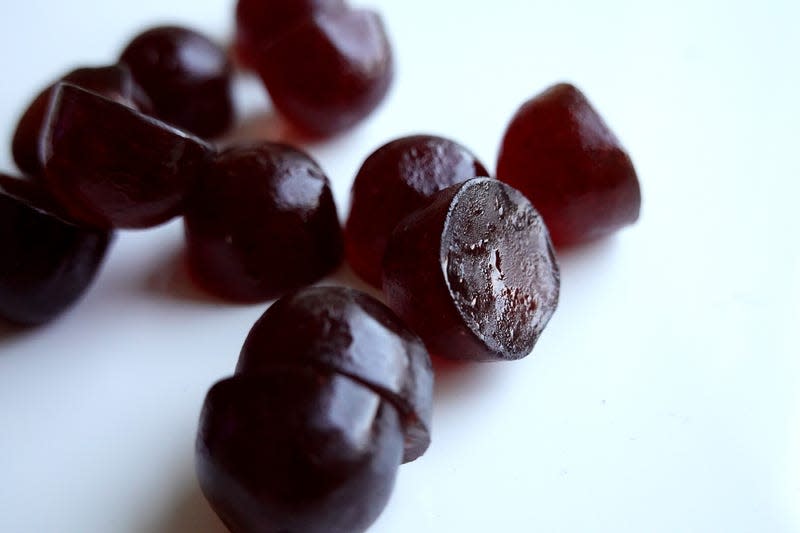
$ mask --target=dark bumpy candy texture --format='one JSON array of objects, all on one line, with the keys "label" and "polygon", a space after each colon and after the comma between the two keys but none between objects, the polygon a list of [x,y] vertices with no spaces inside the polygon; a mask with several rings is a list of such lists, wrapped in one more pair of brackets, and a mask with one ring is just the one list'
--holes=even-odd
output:
[{"label": "dark bumpy candy texture", "polygon": [[497,171],[498,178],[517,188],[531,200],[546,222],[554,242],[557,246],[578,244],[608,235],[638,220],[641,198],[640,189],[636,173],[630,158],[617,139],[581,92],[572,85],[560,84],[552,87],[524,104],[513,118],[505,134],[499,155]]},{"label": "dark bumpy candy texture", "polygon": [[224,49],[202,34],[186,28],[171,26],[152,28],[134,38],[121,55],[120,62],[130,69],[133,77],[152,102],[154,115],[158,118],[204,138],[222,135],[233,123],[234,111],[231,95],[232,66]]},{"label": "dark bumpy candy texture", "polygon": [[406,434],[405,461],[412,461],[423,454],[430,442],[431,398],[433,376],[429,357],[421,340],[407,329],[389,308],[363,293],[345,287],[317,287],[307,289],[285,296],[266,311],[252,329],[241,351],[236,373],[257,373],[282,365],[308,364],[351,377],[374,389],[386,399],[394,403],[402,415]]},{"label": "dark bumpy candy texture", "polygon": [[54,92],[42,142],[42,157],[45,167],[45,180],[50,190],[74,218],[99,227],[146,228],[162,223],[182,212],[185,193],[211,153],[211,148],[201,140],[119,103],[67,83],[59,83]]},{"label": "dark bumpy candy texture", "polygon": [[38,184],[0,174],[0,286],[0,316],[18,324],[37,325],[53,319],[77,301],[91,284],[103,260],[112,235],[107,231],[80,226],[66,219],[58,207]]},{"label": "dark bumpy candy texture", "polygon": [[366,159],[355,178],[352,189],[350,213],[345,228],[345,245],[347,258],[354,271],[368,282],[379,287],[381,283],[381,263],[389,236],[396,225],[403,217],[424,206],[437,191],[472,178],[489,175],[488,171],[469,150],[455,142],[441,137],[426,135],[415,135],[394,140],[378,149]]},{"label": "dark bumpy candy texture", "polygon": [[201,489],[217,513],[234,533],[277,533],[286,532],[323,533],[357,533],[365,531],[380,514],[392,490],[398,466],[408,453],[420,420],[428,421],[431,409],[432,381],[430,360],[421,344],[383,305],[368,296],[346,288],[323,287],[303,289],[279,301],[255,324],[242,351],[236,375],[215,385],[206,397],[196,443],[196,467]]},{"label": "dark bumpy candy texture", "polygon": [[547,230],[535,209],[518,191],[500,181],[484,178],[477,178],[440,191],[429,205],[402,220],[391,236],[384,259],[383,286],[389,306],[422,337],[431,352],[449,358],[487,361],[519,359],[529,354],[557,306],[560,282],[559,271]]},{"label": "dark bumpy candy texture", "polygon": [[277,370],[256,376],[237,376],[216,384],[207,395],[201,418],[196,448],[196,467],[199,483],[211,506],[233,533],[357,533],[366,530],[379,515],[389,498],[403,453],[401,427],[396,409],[369,389],[350,378],[320,371],[309,366]]},{"label": "dark bumpy candy texture", "polygon": [[390,45],[380,16],[373,11],[357,9],[319,11],[284,33],[268,47],[254,51],[253,67],[263,80],[275,107],[293,126],[306,135],[315,136],[330,135],[354,126],[376,108],[388,91],[393,77],[393,59]]},{"label": "dark bumpy candy texture", "polygon": [[333,10],[346,9],[346,3],[342,0],[239,0],[236,9],[236,25],[235,44],[237,56],[242,63],[252,67],[257,62],[262,50],[266,49],[284,33],[302,23],[316,13]]},{"label": "dark bumpy candy texture", "polygon": [[[19,120],[12,142],[12,153],[18,168],[24,173],[33,178],[39,177],[43,169],[39,147],[48,107],[54,88],[54,83],[38,94]],[[111,99],[132,107],[138,106],[135,96],[139,94],[129,71],[125,66],[116,66],[81,68],[68,73],[59,80],[69,82],[81,87],[98,93]]]},{"label": "dark bumpy candy texture", "polygon": [[321,168],[304,153],[285,145],[263,142],[232,147],[220,153],[201,176],[188,198],[185,221],[189,268],[196,281],[210,292],[227,299],[246,302],[272,299],[287,291],[313,282],[332,271],[341,261],[343,253],[341,228],[329,182]]}]

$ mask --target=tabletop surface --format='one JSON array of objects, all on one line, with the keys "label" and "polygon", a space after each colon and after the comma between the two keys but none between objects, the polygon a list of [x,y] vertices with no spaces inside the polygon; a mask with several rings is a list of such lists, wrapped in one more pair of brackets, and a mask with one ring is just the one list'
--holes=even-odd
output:
[{"label": "tabletop surface", "polygon": [[[351,180],[366,155],[387,141],[411,133],[438,133],[463,143],[494,169],[501,136],[512,114],[524,101],[554,83],[569,80],[584,91],[631,154],[641,181],[643,202],[640,222],[608,239],[561,253],[562,291],[560,306],[531,356],[515,363],[456,366],[437,375],[432,446],[424,457],[401,468],[390,504],[371,530],[377,533],[506,532],[800,532],[800,348],[796,333],[800,311],[800,253],[797,208],[800,186],[798,68],[800,3],[794,2],[590,2],[363,0],[383,13],[397,56],[397,77],[382,107],[356,128],[330,140],[303,144],[330,176],[341,219],[346,217]],[[212,383],[232,373],[244,336],[267,304],[247,306],[224,304],[191,285],[182,266],[183,230],[179,220],[152,230],[120,233],[95,284],[81,302],[55,322],[34,330],[0,329],[0,532],[212,533],[226,531],[201,496],[193,471],[193,443],[202,399]],[[72,67],[112,63],[126,42],[146,26],[165,23],[189,25],[225,42],[233,31],[233,1],[143,0],[132,2],[30,0],[17,3],[0,18],[0,130],[7,147],[19,115],[36,92]],[[268,98],[256,80],[243,74],[236,80],[237,138],[284,139],[286,130],[272,114]],[[366,288],[346,266],[324,281]],[[8,148],[0,151],[0,171],[16,173]]]}]

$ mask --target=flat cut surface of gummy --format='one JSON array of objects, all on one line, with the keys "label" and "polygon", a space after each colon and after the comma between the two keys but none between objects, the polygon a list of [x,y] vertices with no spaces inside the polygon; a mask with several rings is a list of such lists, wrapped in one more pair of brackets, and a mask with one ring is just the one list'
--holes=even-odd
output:
[{"label": "flat cut surface of gummy", "polygon": [[558,265],[542,219],[520,192],[494,180],[487,179],[468,182],[454,197],[445,222],[440,253],[445,280],[456,307],[469,329],[492,350],[511,359],[518,359],[528,355],[556,308],[559,294],[559,278]]}]

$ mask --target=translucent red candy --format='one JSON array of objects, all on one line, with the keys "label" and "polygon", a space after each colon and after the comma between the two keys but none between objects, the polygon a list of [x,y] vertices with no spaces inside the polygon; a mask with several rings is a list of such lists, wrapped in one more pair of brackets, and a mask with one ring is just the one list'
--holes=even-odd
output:
[{"label": "translucent red candy", "polygon": [[424,206],[435,192],[471,178],[490,175],[485,168],[469,150],[455,142],[441,137],[426,135],[415,135],[394,140],[378,149],[366,159],[355,178],[352,189],[350,213],[345,228],[345,248],[348,261],[355,272],[371,284],[381,286],[381,264],[389,235],[400,220],[411,212]]},{"label": "translucent red candy", "polygon": [[0,249],[4,250],[0,256],[0,316],[17,323],[28,325],[38,325],[53,319],[75,303],[91,284],[103,260],[112,236],[108,231],[80,226],[66,218],[57,205],[38,184],[0,174]]},{"label": "translucent red candy", "polygon": [[236,533],[301,531],[305,533],[361,533],[378,517],[389,498],[400,462],[418,458],[428,445],[433,382],[430,359],[420,340],[403,326],[387,307],[365,294],[342,287],[317,287],[300,290],[279,300],[254,325],[243,348],[235,377],[217,383],[208,393],[201,416],[196,446],[196,468],[202,492],[228,527]]},{"label": "translucent red candy", "polygon": [[[12,142],[12,153],[18,168],[24,173],[33,178],[39,177],[42,172],[39,144],[46,117],[49,102],[53,92],[54,83],[37,95],[19,120]],[[58,81],[66,81],[95,92],[126,105],[136,107],[137,88],[127,67],[114,65],[116,66],[77,69],[66,74]]]},{"label": "translucent red candy", "polygon": [[287,291],[313,282],[327,274],[341,262],[343,251],[341,228],[328,180],[321,168],[304,153],[285,145],[264,142],[232,147],[220,153],[202,174],[187,201],[185,220],[189,267],[196,281],[212,293],[234,301],[262,301],[277,297]]},{"label": "translucent red candy", "polygon": [[251,66],[256,62],[262,50],[268,47],[285,32],[290,30],[314,14],[323,11],[347,8],[344,0],[239,0],[236,9],[236,25],[235,46],[238,57],[245,64]]},{"label": "translucent red candy", "polygon": [[354,377],[395,405],[401,413],[405,431],[405,462],[413,461],[424,453],[430,442],[433,377],[429,356],[420,339],[408,330],[389,308],[364,293],[344,287],[311,287],[285,296],[269,308],[253,327],[242,349],[236,373],[252,374],[266,371],[277,366],[294,365],[310,365]]},{"label": "translucent red candy", "polygon": [[517,111],[505,134],[498,159],[497,176],[521,191],[532,201],[544,219],[556,245],[573,245],[606,236],[638,220],[641,198],[640,189],[636,173],[630,158],[617,139],[583,94],[572,85],[559,84],[528,101]]},{"label": "translucent red candy", "polygon": [[398,224],[389,241],[384,259],[383,287],[389,306],[422,337],[431,352],[449,358],[486,361],[519,359],[529,354],[557,306],[560,282],[559,271],[547,230],[537,212],[521,193],[500,181],[484,178],[476,178],[438,192],[429,205],[411,214]]},{"label": "translucent red candy", "polygon": [[72,217],[92,225],[121,228],[146,228],[162,223],[182,212],[185,193],[210,155],[212,149],[201,140],[130,108],[96,94],[67,83],[59,83],[54,91],[42,143],[45,180],[49,189]]},{"label": "translucent red candy", "polygon": [[381,18],[376,12],[360,9],[342,9],[317,12],[285,32],[269,46],[256,51],[258,56],[252,58],[252,66],[263,80],[275,107],[292,125],[305,134],[315,136],[330,135],[352,127],[375,109],[387,93],[393,78],[393,61],[391,49]]},{"label": "translucent red candy", "polygon": [[134,38],[121,54],[120,63],[128,67],[137,83],[152,102],[154,116],[162,120],[205,138],[221,135],[231,126],[234,116],[234,111],[231,95],[232,66],[224,49],[202,34],[186,28],[171,26],[164,26],[150,29]]}]

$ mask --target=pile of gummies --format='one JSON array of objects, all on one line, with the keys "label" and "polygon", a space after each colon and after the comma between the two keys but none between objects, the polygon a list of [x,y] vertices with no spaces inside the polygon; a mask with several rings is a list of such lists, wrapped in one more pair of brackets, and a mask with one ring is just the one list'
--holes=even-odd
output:
[{"label": "pile of gummies", "polygon": [[[361,532],[374,523],[390,496],[399,464],[421,457],[430,444],[433,374],[430,356],[477,361],[515,360],[529,355],[557,306],[560,281],[554,246],[569,246],[604,237],[639,218],[640,190],[631,159],[583,94],[573,86],[559,83],[524,103],[509,123],[501,145],[495,178],[466,147],[442,136],[416,135],[390,141],[366,158],[353,182],[350,212],[342,228],[325,171],[297,147],[266,141],[215,143],[234,123],[231,82],[237,68],[257,72],[282,120],[305,136],[324,137],[343,132],[366,118],[383,100],[393,80],[393,51],[378,13],[349,6],[342,0],[238,0],[232,54],[202,34],[183,27],[156,27],[136,36],[124,49],[117,64],[70,71],[38,95],[20,118],[11,149],[21,177],[0,176],[0,316],[16,324],[37,325],[52,320],[80,299],[102,264],[115,230],[150,228],[182,215],[188,268],[194,283],[218,297],[235,303],[277,300],[253,326],[243,346],[235,374],[211,387],[202,410],[196,446],[196,471],[203,493],[225,524],[235,532]],[[382,289],[386,304],[352,288],[310,286],[333,271],[345,259],[363,280]]]}]

